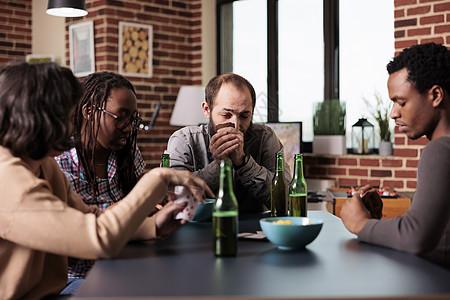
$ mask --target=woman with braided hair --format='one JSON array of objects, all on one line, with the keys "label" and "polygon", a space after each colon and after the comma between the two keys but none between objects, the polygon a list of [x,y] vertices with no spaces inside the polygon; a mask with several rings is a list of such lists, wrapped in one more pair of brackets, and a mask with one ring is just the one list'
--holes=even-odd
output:
[{"label": "woman with braided hair", "polygon": [[[137,128],[142,120],[137,112],[137,104],[136,95],[133,85],[123,76],[110,72],[98,72],[90,75],[83,82],[86,91],[77,106],[74,116],[74,140],[81,164],[86,172],[86,178],[92,189],[92,197],[97,205],[100,201],[96,200],[99,190],[99,186],[95,184],[94,177],[105,178],[108,170],[108,160],[116,159],[117,174],[123,193],[127,194],[133,187],[143,172],[145,165],[140,152],[136,145]],[[116,191],[111,191],[108,184],[108,192],[112,201],[117,202]]]},{"label": "woman with braided hair", "polygon": [[[137,111],[137,103],[135,90],[132,84],[123,76],[110,72],[96,72],[88,76],[83,82],[85,91],[81,99],[76,106],[73,118],[74,127],[73,138],[75,145],[72,149],[66,151],[55,159],[69,180],[74,191],[78,193],[86,204],[98,206],[100,210],[104,210],[122,199],[135,185],[144,172],[145,164],[136,143],[136,135],[141,119]],[[69,258],[69,268],[68,273],[70,286],[77,286],[92,267],[95,261],[75,258]]]},{"label": "woman with braided hair", "polygon": [[75,191],[79,193],[87,204],[97,205],[101,209],[105,209],[112,204],[118,201],[131,190],[144,171],[145,165],[140,152],[136,145],[136,134],[141,119],[137,111],[137,102],[134,87],[124,76],[110,72],[99,72],[89,75],[83,82],[85,92],[76,107],[73,119],[74,125],[73,135],[75,147],[57,157],[57,161],[64,172],[70,180]]}]

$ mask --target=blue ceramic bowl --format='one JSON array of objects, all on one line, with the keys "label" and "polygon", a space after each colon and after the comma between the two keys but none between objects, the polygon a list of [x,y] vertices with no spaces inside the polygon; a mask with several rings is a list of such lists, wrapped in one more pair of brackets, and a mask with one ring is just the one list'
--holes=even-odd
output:
[{"label": "blue ceramic bowl", "polygon": [[200,203],[194,216],[193,221],[198,222],[202,221],[206,221],[212,218],[212,214],[214,207],[215,199],[205,199],[205,203],[203,204]]},{"label": "blue ceramic bowl", "polygon": [[[260,219],[260,225],[262,229],[269,241],[278,246],[279,249],[288,250],[303,248],[314,240],[318,235],[321,230],[323,223],[322,219],[317,219],[301,217],[272,217],[270,218],[266,218]],[[294,224],[284,224],[274,223],[279,220],[289,220]]]}]

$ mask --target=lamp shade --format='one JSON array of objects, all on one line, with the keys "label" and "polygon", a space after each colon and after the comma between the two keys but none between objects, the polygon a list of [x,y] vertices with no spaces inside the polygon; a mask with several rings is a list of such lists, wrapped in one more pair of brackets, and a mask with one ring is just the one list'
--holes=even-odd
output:
[{"label": "lamp shade", "polygon": [[46,13],[50,15],[64,17],[80,17],[84,16],[88,14],[86,7],[85,0],[48,0],[48,4]]},{"label": "lamp shade", "polygon": [[204,86],[182,86],[179,91],[177,97],[172,114],[170,121],[170,125],[175,126],[184,126],[204,124],[208,123],[209,119],[204,116],[201,104],[205,100]]}]

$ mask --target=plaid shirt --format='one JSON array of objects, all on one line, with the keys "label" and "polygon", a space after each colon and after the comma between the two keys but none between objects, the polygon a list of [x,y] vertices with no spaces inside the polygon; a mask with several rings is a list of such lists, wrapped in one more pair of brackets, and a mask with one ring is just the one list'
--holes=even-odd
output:
[{"label": "plaid shirt", "polygon": [[[117,171],[116,154],[111,151],[107,164],[107,168],[108,178],[97,178],[98,190],[97,199],[94,201],[89,185],[81,168],[80,173],[78,173],[78,158],[75,147],[65,152],[55,158],[61,169],[70,181],[72,189],[79,194],[85,203],[89,205],[96,205],[102,211],[113,204],[119,201],[125,196],[119,184],[119,177]],[[87,260],[69,257],[69,265],[68,274],[69,278],[84,278],[93,265],[96,260]],[[145,163],[137,146],[135,152],[136,154],[135,159],[136,175],[138,178],[143,174],[145,167]]]}]

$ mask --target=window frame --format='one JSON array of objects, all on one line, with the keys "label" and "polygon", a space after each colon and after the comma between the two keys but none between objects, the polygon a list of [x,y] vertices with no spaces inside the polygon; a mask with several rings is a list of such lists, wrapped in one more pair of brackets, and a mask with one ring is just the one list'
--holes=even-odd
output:
[{"label": "window frame", "polygon": [[[339,0],[323,0],[324,31],[323,35],[324,41],[324,93],[325,99],[339,99]],[[267,6],[267,89],[268,93],[267,110],[268,122],[279,122],[279,100],[278,95],[279,87],[278,40],[278,0],[266,0]],[[217,70],[219,74],[230,72],[230,70],[222,66],[222,47],[227,46],[223,44],[221,30],[222,25],[221,14],[223,5],[232,3],[239,0],[217,0],[216,5],[217,27]],[[226,50],[231,57],[227,57],[232,60],[232,42],[230,42],[231,48]]]}]

